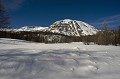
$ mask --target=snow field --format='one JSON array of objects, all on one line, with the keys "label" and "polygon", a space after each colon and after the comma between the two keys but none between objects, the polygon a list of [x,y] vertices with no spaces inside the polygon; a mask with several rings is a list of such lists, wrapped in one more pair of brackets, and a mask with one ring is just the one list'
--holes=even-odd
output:
[{"label": "snow field", "polygon": [[119,46],[108,46],[88,45],[82,45],[84,44],[80,42],[72,43],[65,43],[51,44],[37,43],[24,41],[20,40],[10,39],[1,38],[0,41],[0,79],[106,79],[104,78],[113,79],[119,79],[120,75],[120,68],[119,70],[120,64],[120,51]]}]

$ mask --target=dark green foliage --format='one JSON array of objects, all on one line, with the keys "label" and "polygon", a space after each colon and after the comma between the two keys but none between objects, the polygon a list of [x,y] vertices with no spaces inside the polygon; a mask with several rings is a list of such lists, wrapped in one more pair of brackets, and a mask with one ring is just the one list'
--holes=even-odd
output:
[{"label": "dark green foliage", "polygon": [[85,36],[83,36],[81,37],[83,42],[85,43],[83,44],[89,45],[90,42],[92,42],[99,45],[116,45],[114,46],[120,45],[120,28],[116,30],[109,30],[105,31],[105,30],[100,31],[95,35],[93,35],[89,36],[91,35]]},{"label": "dark green foliage", "polygon": [[86,36],[82,36],[81,39],[82,37],[82,41],[85,45],[89,45],[91,41],[92,43],[94,41],[93,36],[94,35],[88,35]]},{"label": "dark green foliage", "polygon": [[107,28],[108,25],[106,21],[104,19],[104,22],[102,24],[102,30],[106,31],[107,29],[108,31],[108,26]]},{"label": "dark green foliage", "polygon": [[89,42],[94,42],[95,44],[102,45],[116,45],[114,46],[120,45],[120,25],[119,28],[116,30],[109,30],[107,26],[107,22],[105,20],[102,25],[102,30],[98,32],[96,33],[98,34],[93,35],[89,36],[91,35],[85,36],[83,36],[81,37],[83,42],[84,42],[84,44],[88,45],[91,43]]},{"label": "dark green foliage", "polygon": [[22,32],[5,31],[0,31],[0,38],[8,38],[19,39],[24,40],[37,42],[44,43],[64,43],[77,42],[81,42],[81,41],[85,43],[83,44],[89,45],[90,43],[91,42],[92,42],[99,45],[113,45],[117,46],[115,45],[120,45],[120,28],[116,30],[99,31],[96,35],[91,35],[78,37],[74,36],[69,36],[55,33],[47,32],[37,31],[39,32],[20,31]]},{"label": "dark green foliage", "polygon": [[118,34],[118,42],[120,45],[120,27],[119,25]]},{"label": "dark green foliage", "polygon": [[8,38],[19,39],[24,40],[37,42],[44,43],[64,43],[77,42],[81,41],[81,38],[80,37],[76,37],[64,35],[55,33],[47,32],[37,31],[39,32],[33,32],[23,31],[19,32],[7,31],[0,31],[0,38]]},{"label": "dark green foliage", "polygon": [[[105,45],[112,44],[112,42],[111,42],[113,39],[114,38],[113,35],[115,34],[111,31],[101,31],[97,33],[96,36],[97,38],[95,43],[101,45]],[[113,38],[112,38],[112,37],[113,37]]]}]

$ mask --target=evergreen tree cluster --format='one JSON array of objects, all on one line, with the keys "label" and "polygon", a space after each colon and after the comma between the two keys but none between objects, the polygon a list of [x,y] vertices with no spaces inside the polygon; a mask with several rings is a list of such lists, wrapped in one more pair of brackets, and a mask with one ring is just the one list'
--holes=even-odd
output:
[{"label": "evergreen tree cluster", "polygon": [[33,31],[35,32],[29,31],[21,31],[17,32],[11,31],[5,31],[1,30],[0,33],[0,38],[8,38],[19,39],[24,40],[37,42],[44,43],[63,43],[78,42],[84,42],[84,44],[88,45],[92,42],[99,45],[120,45],[120,27],[116,30],[103,30],[99,31],[96,35],[90,35],[78,37],[74,36],[69,36],[57,33],[48,32],[38,31]]},{"label": "evergreen tree cluster", "polygon": [[99,31],[96,35],[92,35],[84,36],[81,37],[83,42],[85,43],[83,44],[87,44],[87,45],[91,43],[89,42],[92,42],[99,45],[116,45],[114,46],[119,45],[120,45],[120,27],[116,30],[110,30],[106,29]]},{"label": "evergreen tree cluster", "polygon": [[36,32],[38,31],[35,32],[27,31],[16,32],[12,31],[0,31],[0,38],[8,38],[19,39],[24,40],[37,42],[44,43],[65,43],[76,42],[80,42],[81,40],[81,38],[79,37],[69,36],[61,34],[49,32],[44,32],[40,31]]}]

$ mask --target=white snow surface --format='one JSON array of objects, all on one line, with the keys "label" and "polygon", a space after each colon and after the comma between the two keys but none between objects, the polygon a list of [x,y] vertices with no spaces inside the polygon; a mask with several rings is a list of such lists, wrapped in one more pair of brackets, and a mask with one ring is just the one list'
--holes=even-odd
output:
[{"label": "white snow surface", "polygon": [[0,79],[120,79],[120,47],[118,46],[111,46],[89,45],[85,45],[81,42],[65,43],[51,44],[37,43],[20,40],[12,39],[0,38]]},{"label": "white snow surface", "polygon": [[98,31],[96,28],[84,22],[75,20],[68,19],[64,19],[64,20],[57,21],[52,24],[48,29],[50,31],[54,33],[59,33],[70,36],[74,36],[87,35],[93,35],[97,33]]}]

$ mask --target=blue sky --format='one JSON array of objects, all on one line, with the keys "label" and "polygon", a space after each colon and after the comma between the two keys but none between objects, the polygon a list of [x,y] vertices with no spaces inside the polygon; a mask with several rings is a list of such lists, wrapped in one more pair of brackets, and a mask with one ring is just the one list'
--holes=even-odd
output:
[{"label": "blue sky", "polygon": [[11,17],[11,25],[18,28],[26,25],[31,26],[48,26],[52,24],[54,22],[58,20],[66,19],[70,19],[83,21],[88,23],[99,28],[100,28],[103,21],[106,20],[106,21],[111,28],[113,28],[116,26],[120,25],[120,0],[3,0],[5,4],[9,14]]}]

